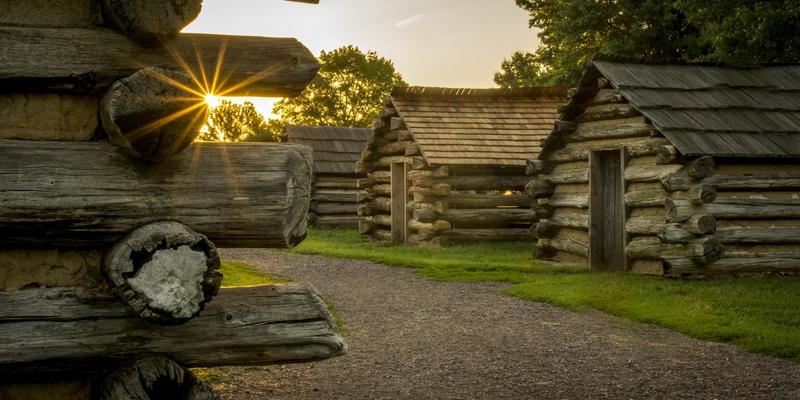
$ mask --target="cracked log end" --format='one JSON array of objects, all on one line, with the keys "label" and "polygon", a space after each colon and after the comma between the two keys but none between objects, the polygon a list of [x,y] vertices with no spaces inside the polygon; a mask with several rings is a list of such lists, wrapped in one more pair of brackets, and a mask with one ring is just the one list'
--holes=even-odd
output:
[{"label": "cracked log end", "polygon": [[120,147],[132,156],[153,162],[161,162],[185,149],[195,138],[206,121],[208,109],[203,97],[193,92],[196,85],[189,76],[181,72],[160,68],[148,67],[114,83],[103,98],[100,113],[103,128],[113,143]]},{"label": "cracked log end", "polygon": [[104,267],[116,294],[144,319],[163,324],[177,324],[187,321],[197,315],[217,293],[221,283],[220,262],[215,246],[204,236],[177,222],[158,222],[138,228],[119,241],[105,258]]},{"label": "cracked log end", "polygon": [[156,46],[164,43],[172,38],[199,15],[202,7],[202,0],[102,0],[101,4],[104,20],[133,40],[143,45]]},{"label": "cracked log end", "polygon": [[161,356],[153,356],[134,361],[128,365],[117,369],[108,375],[100,384],[93,398],[100,400],[119,400],[123,399],[132,400],[168,399],[185,400],[217,400],[221,399],[211,389],[188,370],[169,358]]}]

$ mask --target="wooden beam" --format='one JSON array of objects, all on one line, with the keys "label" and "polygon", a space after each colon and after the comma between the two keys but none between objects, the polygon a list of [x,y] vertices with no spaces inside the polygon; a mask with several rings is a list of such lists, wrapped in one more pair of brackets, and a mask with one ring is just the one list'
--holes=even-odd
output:
[{"label": "wooden beam", "polygon": [[110,294],[77,288],[35,289],[0,293],[0,373],[6,379],[21,375],[35,375],[41,379],[42,374],[53,373],[93,374],[102,371],[114,360],[133,358],[145,353],[161,353],[187,367],[209,367],[235,365],[257,365],[318,360],[338,356],[346,353],[346,345],[337,331],[323,299],[313,287],[299,284],[226,288],[195,318],[182,325],[168,326],[155,325],[141,318]]},{"label": "wooden beam", "polygon": [[156,45],[167,42],[198,16],[202,7],[202,0],[165,1],[161,0],[101,0],[100,5],[103,15],[104,21],[134,40],[147,45]]},{"label": "wooden beam", "polygon": [[305,238],[310,193],[311,149],[305,146],[282,144],[240,144],[198,143],[161,164],[152,165],[129,158],[108,142],[60,142],[0,140],[0,154],[14,155],[0,159],[0,247],[95,247],[113,244],[134,228],[152,222],[168,220],[178,221],[205,235],[219,247],[293,247]]},{"label": "wooden beam", "polygon": [[[5,49],[0,56],[0,85],[5,90],[27,90],[42,89],[102,92],[116,80],[132,74],[146,65],[184,71],[188,68],[197,79],[194,89],[204,93],[211,91],[218,59],[220,61],[219,80],[213,90],[216,95],[281,97],[298,95],[314,77],[320,65],[308,49],[295,39],[201,34],[179,34],[167,47],[144,48],[121,34],[110,29],[0,27],[0,48]],[[208,89],[203,78],[203,71],[208,81]]]}]

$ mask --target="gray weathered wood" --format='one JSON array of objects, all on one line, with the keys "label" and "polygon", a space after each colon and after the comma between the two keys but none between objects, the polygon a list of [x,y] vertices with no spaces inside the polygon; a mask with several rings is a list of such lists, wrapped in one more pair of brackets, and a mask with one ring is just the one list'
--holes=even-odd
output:
[{"label": "gray weathered wood", "polygon": [[103,129],[111,140],[115,144],[132,156],[149,161],[160,162],[182,151],[193,142],[206,122],[208,107],[203,97],[188,91],[193,85],[191,77],[181,72],[159,68],[148,67],[114,83],[103,98],[100,107],[100,115]]},{"label": "gray weathered wood", "polygon": [[449,240],[454,242],[467,241],[481,242],[486,241],[517,241],[530,240],[530,233],[528,229],[510,228],[505,229],[454,229],[448,230],[445,234]]},{"label": "gray weathered wood", "polygon": [[656,236],[666,227],[665,216],[642,216],[629,218],[626,223],[626,233],[632,236]]},{"label": "gray weathered wood", "polygon": [[[769,174],[737,174],[715,175],[705,178],[702,182],[713,186],[719,190],[764,190],[787,189],[796,189],[800,188],[800,174],[788,172],[777,172]],[[776,169],[781,167],[775,165]]]},{"label": "gray weathered wood", "polygon": [[800,253],[794,252],[787,253],[768,253],[734,254],[727,255],[715,262],[707,265],[696,263],[688,259],[677,259],[667,260],[671,270],[671,274],[677,275],[686,274],[700,274],[705,275],[732,274],[769,273],[784,272],[795,273],[800,271]]},{"label": "gray weathered wood", "polygon": [[142,226],[132,231],[116,244],[106,255],[103,265],[115,294],[143,318],[158,323],[172,324],[185,322],[198,314],[202,309],[218,292],[223,277],[219,271],[220,261],[215,246],[204,236],[177,222],[163,221]]},{"label": "gray weathered wood", "polygon": [[531,199],[535,199],[549,197],[554,193],[555,188],[555,184],[550,179],[545,176],[541,176],[531,180],[525,185],[524,191]]},{"label": "gray weathered wood", "polygon": [[[550,152],[546,155],[546,159],[551,162],[558,163],[580,161],[585,161],[589,159],[589,155],[591,151],[611,150],[618,149],[623,146],[620,144],[607,144],[605,145],[573,147],[560,149]],[[656,154],[655,146],[667,143],[666,139],[660,138],[651,138],[653,139],[642,140],[625,144],[624,147],[629,157],[634,157],[651,156]]]},{"label": "gray weathered wood", "polygon": [[183,0],[179,1],[149,0],[101,0],[100,4],[105,22],[122,32],[131,39],[144,44],[151,45],[165,44],[198,16],[202,7],[202,0]]},{"label": "gray weathered wood", "polygon": [[[292,96],[300,93],[316,74],[319,64],[310,51],[295,39],[199,34],[180,34],[165,47],[144,48],[121,34],[109,29],[49,28],[32,28],[0,27],[0,85],[5,89],[62,89],[99,92],[109,87],[114,81],[132,74],[146,65],[184,71],[187,66],[197,79],[194,89],[202,95],[213,91],[216,95],[239,96]],[[218,58],[222,56],[219,73],[215,74]],[[214,85],[214,75],[220,77]]]},{"label": "gray weathered wood", "polygon": [[656,147],[656,160],[657,164],[662,165],[670,164],[675,162],[680,159],[680,153],[674,145],[669,144]]},{"label": "gray weathered wood", "polygon": [[623,152],[619,150],[592,152],[590,160],[590,192],[588,196],[584,195],[577,197],[581,202],[585,200],[589,210],[589,248],[587,252],[574,252],[590,259],[590,263],[593,270],[609,271],[625,271],[627,260],[625,254],[626,237],[625,232],[625,183],[623,179],[623,169],[627,172]]},{"label": "gray weathered wood", "polygon": [[800,203],[795,199],[776,200],[764,199],[718,198],[712,203],[697,206],[687,199],[667,199],[666,204],[667,218],[673,222],[682,222],[688,220],[693,214],[710,214],[719,219],[763,219],[800,218]]},{"label": "gray weathered wood", "polygon": [[716,219],[713,215],[705,214],[694,214],[684,223],[684,227],[691,232],[698,235],[709,235],[716,231],[717,227],[717,223]]},{"label": "gray weathered wood", "polygon": [[635,259],[664,260],[679,259],[690,259],[697,263],[704,264],[710,264],[718,260],[724,253],[723,247],[719,240],[713,237],[708,236],[693,240],[685,244],[674,244],[662,243],[661,240],[655,237],[641,237],[632,239],[626,249],[628,257]]},{"label": "gray weathered wood", "polygon": [[774,227],[764,228],[742,227],[718,229],[714,234],[723,244],[800,244],[800,228],[790,227]]},{"label": "gray weathered wood", "polygon": [[194,400],[220,400],[219,396],[214,393],[209,386],[199,380],[193,373],[167,357],[159,356],[148,356],[127,363],[104,375],[95,392],[94,397],[98,400],[149,400],[172,395],[174,399]]},{"label": "gray weathered wood", "polygon": [[651,124],[643,123],[624,123],[609,126],[591,127],[578,125],[578,128],[571,134],[565,137],[566,141],[574,142],[605,139],[618,139],[636,137],[649,137],[650,133],[655,129]]},{"label": "gray weathered wood", "polygon": [[549,205],[557,208],[561,207],[585,209],[589,208],[589,194],[569,193],[557,193],[545,199]]},{"label": "gray weathered wood", "polygon": [[691,177],[697,179],[702,179],[706,177],[711,176],[714,172],[715,167],[715,163],[713,157],[709,156],[703,156],[689,162],[682,171]]},{"label": "gray weathered wood", "polygon": [[547,173],[552,169],[552,165],[542,160],[532,159],[526,160],[526,167],[525,174],[528,176],[535,176],[540,174]]},{"label": "gray weathered wood", "polygon": [[658,188],[653,190],[636,190],[625,193],[624,197],[626,206],[632,208],[655,207],[664,206],[666,198],[666,192],[662,189]]},{"label": "gray weathered wood", "polygon": [[332,214],[351,214],[355,215],[357,211],[357,203],[351,202],[340,203],[334,202],[320,202],[316,209],[317,214],[321,215]]},{"label": "gray weathered wood", "polygon": [[533,204],[531,198],[523,194],[513,194],[509,195],[501,194],[475,194],[456,192],[452,192],[447,198],[448,204],[457,208],[485,208],[508,207],[512,206],[528,208]]},{"label": "gray weathered wood", "polygon": [[113,144],[101,142],[0,141],[0,161],[0,239],[1,247],[95,247],[114,244],[135,227],[163,220],[178,221],[203,234],[220,247],[293,247],[305,238],[310,193],[311,149],[305,146],[282,144],[235,144],[199,143],[158,165],[145,164],[125,156]]},{"label": "gray weathered wood", "polygon": [[526,176],[517,175],[499,176],[485,175],[487,176],[460,176],[438,177],[422,177],[413,180],[414,186],[421,187],[430,187],[438,183],[448,184],[453,190],[522,190],[531,178]]},{"label": "gray weathered wood", "polygon": [[[391,183],[389,186],[389,194],[391,197],[391,216],[392,222],[391,227],[393,243],[406,243],[409,234],[407,202],[408,204],[408,181],[407,177],[408,165],[404,162],[400,163],[395,163],[391,165]],[[397,118],[392,118],[393,121]]]},{"label": "gray weathered wood", "polygon": [[232,365],[259,365],[317,360],[343,355],[347,347],[337,331],[323,299],[313,287],[299,284],[278,285],[226,288],[195,318],[182,325],[168,326],[156,325],[142,319],[110,294],[77,288],[35,289],[13,292],[0,292],[0,371],[6,377],[17,375],[35,375],[40,378],[46,373],[64,373],[91,374],[99,372],[116,360],[135,357],[145,353],[161,353],[187,367],[208,367]]},{"label": "gray weathered wood", "polygon": [[314,192],[314,198],[321,203],[322,202],[357,203],[357,192],[353,191],[331,190],[319,190]]},{"label": "gray weathered wood", "polygon": [[626,181],[633,182],[658,182],[679,171],[683,168],[681,165],[674,164],[664,165],[636,165],[628,166],[625,170],[624,176]]},{"label": "gray weathered wood", "polygon": [[603,105],[591,106],[587,107],[577,120],[580,122],[584,122],[604,120],[609,120],[625,118],[641,115],[631,104],[605,104]]},{"label": "gray weathered wood", "polygon": [[532,218],[532,212],[527,209],[449,209],[443,218],[452,224],[454,228],[507,227],[513,223],[530,223]]}]

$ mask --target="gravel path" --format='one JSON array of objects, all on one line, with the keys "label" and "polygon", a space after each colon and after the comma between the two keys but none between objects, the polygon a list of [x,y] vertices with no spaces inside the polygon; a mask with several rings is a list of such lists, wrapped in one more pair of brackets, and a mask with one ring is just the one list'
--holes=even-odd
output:
[{"label": "gravel path", "polygon": [[435,282],[416,277],[412,271],[368,262],[286,254],[264,250],[222,250],[222,257],[250,263],[269,273],[314,284],[336,308],[344,320],[350,352],[346,356],[318,363],[251,368],[225,368],[232,379],[219,390],[225,399],[569,399],[573,398],[614,399],[800,399],[800,364],[745,352],[732,346],[704,342],[655,326],[628,323],[598,312],[576,313],[545,304],[498,295],[503,285]]}]

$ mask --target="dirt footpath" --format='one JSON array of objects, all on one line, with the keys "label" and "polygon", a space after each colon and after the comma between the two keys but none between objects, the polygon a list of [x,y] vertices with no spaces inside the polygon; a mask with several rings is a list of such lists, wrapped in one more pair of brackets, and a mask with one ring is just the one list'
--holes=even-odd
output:
[{"label": "dirt footpath", "polygon": [[225,399],[571,399],[575,398],[610,399],[800,399],[800,364],[750,353],[731,346],[702,342],[659,327],[629,323],[600,313],[575,313],[552,306],[499,295],[502,285],[435,282],[416,277],[412,271],[363,261],[338,260],[314,256],[291,255],[265,250],[221,250],[222,258],[247,262],[271,274],[313,284],[333,303],[345,322],[345,338],[351,350],[346,356],[318,363],[252,368],[227,368],[223,370],[233,377],[219,390]]}]

